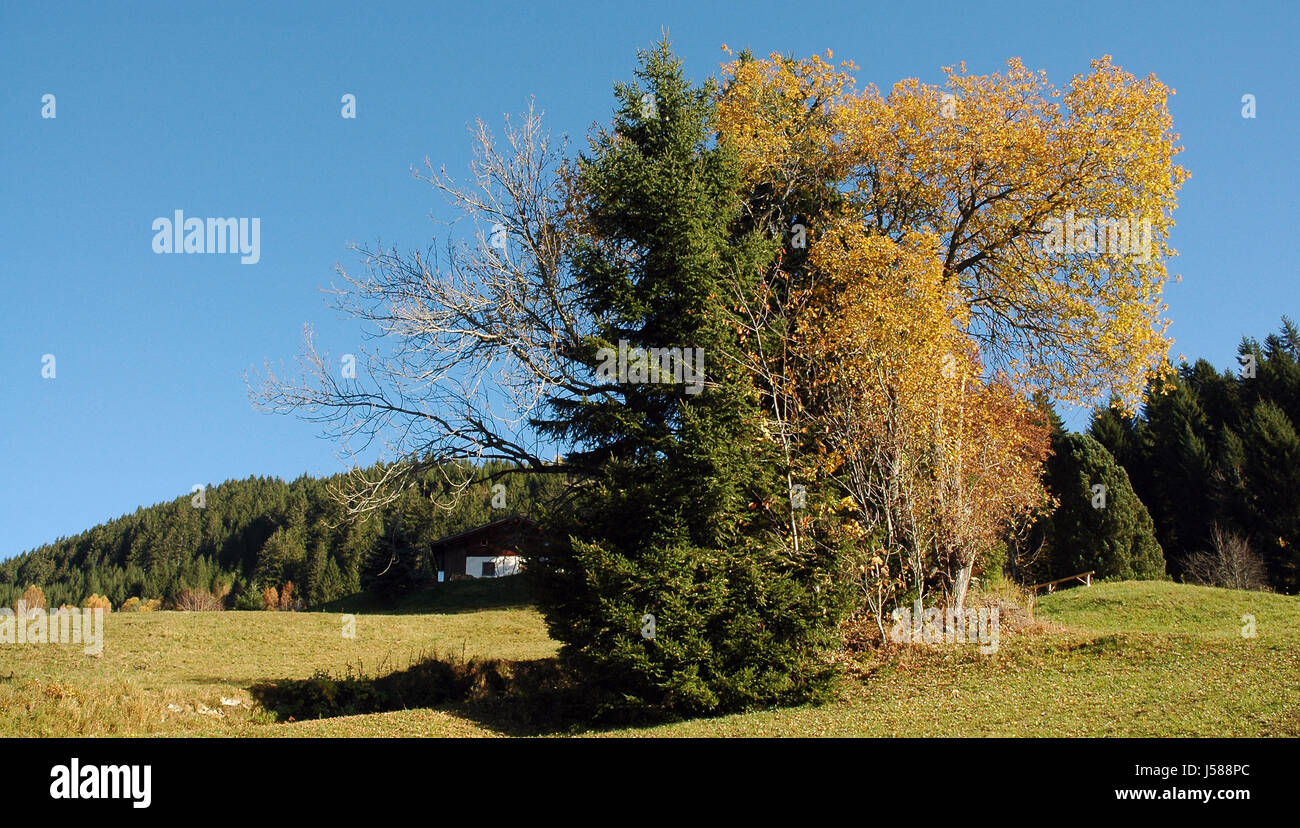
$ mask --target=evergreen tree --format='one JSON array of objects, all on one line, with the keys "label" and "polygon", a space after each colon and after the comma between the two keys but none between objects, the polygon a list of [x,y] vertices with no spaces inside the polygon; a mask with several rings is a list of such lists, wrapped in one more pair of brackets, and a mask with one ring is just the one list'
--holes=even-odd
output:
[{"label": "evergreen tree", "polygon": [[1263,400],[1256,405],[1245,428],[1242,440],[1245,470],[1245,490],[1252,517],[1246,524],[1254,550],[1263,556],[1270,582],[1281,591],[1289,593],[1300,591],[1300,515],[1300,439],[1294,425],[1279,405],[1269,400]]},{"label": "evergreen tree", "polygon": [[1059,504],[1047,523],[1047,541],[1053,579],[1091,570],[1100,578],[1131,579],[1159,579],[1165,574],[1165,564],[1161,549],[1154,536],[1152,520],[1146,508],[1134,493],[1126,473],[1100,443],[1088,435],[1064,433],[1053,438],[1053,456],[1048,460],[1047,479],[1049,488]]},{"label": "evergreen tree", "polygon": [[1190,382],[1189,371],[1185,368],[1175,377],[1173,389],[1167,393],[1153,395],[1145,407],[1144,445],[1142,455],[1147,472],[1141,476],[1146,504],[1150,505],[1160,546],[1169,553],[1171,568],[1175,574],[1181,572],[1181,562],[1187,553],[1209,544],[1217,509],[1211,495],[1214,467],[1210,442],[1213,438],[1209,424],[1199,404],[1194,385]]},{"label": "evergreen tree", "polygon": [[428,550],[419,548],[399,519],[391,521],[388,531],[378,538],[362,564],[361,577],[362,588],[382,595],[393,596],[429,583],[428,570]]},{"label": "evergreen tree", "polygon": [[1183,560],[1214,548],[1213,529],[1217,524],[1227,535],[1241,536],[1264,558],[1271,587],[1288,592],[1300,591],[1295,572],[1299,566],[1300,488],[1294,479],[1294,433],[1300,406],[1300,332],[1288,317],[1283,317],[1280,331],[1265,338],[1263,344],[1244,336],[1238,348],[1238,364],[1221,373],[1203,359],[1177,370],[1171,393],[1154,387],[1141,415],[1127,431],[1136,439],[1137,449],[1114,412],[1097,411],[1090,432],[1108,448],[1129,474],[1134,490],[1149,508],[1172,574],[1181,574]]},{"label": "evergreen tree", "polygon": [[697,713],[805,698],[822,686],[825,675],[818,653],[829,640],[837,617],[831,591],[818,581],[827,561],[785,561],[757,525],[760,510],[784,495],[779,466],[761,432],[757,393],[735,357],[739,344],[730,306],[734,290],[754,290],[764,265],[775,257],[777,243],[756,232],[741,233],[738,220],[744,192],[733,160],[710,139],[713,86],[689,84],[665,43],[642,57],[641,83],[615,87],[620,104],[614,129],[597,135],[591,156],[580,159],[576,177],[590,238],[575,254],[575,269],[601,327],[577,357],[596,374],[603,360],[625,340],[630,348],[689,348],[704,359],[704,390],[633,373],[583,402],[553,402],[552,419],[539,424],[544,431],[580,447],[565,458],[577,475],[575,507],[547,521],[561,548],[533,566],[551,634],[563,643],[561,655],[575,672],[606,697],[664,711]]},{"label": "evergreen tree", "polygon": [[455,469],[431,469],[426,479],[380,514],[348,521],[329,492],[334,481],[301,477],[291,482],[259,477],[228,481],[206,490],[204,508],[194,508],[190,494],[149,507],[0,562],[0,600],[13,604],[28,583],[40,584],[54,602],[81,605],[93,591],[120,605],[129,598],[173,600],[183,589],[208,590],[234,583],[236,600],[248,593],[242,605],[261,608],[261,587],[295,581],[310,604],[322,603],[360,590],[361,561],[373,553],[386,528],[400,519],[410,549],[427,551],[433,540],[502,516],[488,507],[490,489],[484,484],[482,501],[468,498],[449,511],[435,507],[428,498],[447,494],[446,476],[504,474],[513,481],[509,501],[512,513],[538,516],[540,499],[555,496],[565,484],[557,474],[526,485],[509,476],[510,466],[497,463],[479,467],[463,464]]}]

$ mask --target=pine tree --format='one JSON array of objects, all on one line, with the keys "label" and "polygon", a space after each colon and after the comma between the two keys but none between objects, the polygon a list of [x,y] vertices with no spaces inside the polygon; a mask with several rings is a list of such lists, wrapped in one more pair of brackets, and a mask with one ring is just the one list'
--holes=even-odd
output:
[{"label": "pine tree", "polygon": [[362,588],[385,596],[393,596],[428,583],[427,551],[417,546],[399,519],[391,521],[387,531],[375,540],[362,564],[361,573]]},{"label": "pine tree", "polygon": [[1251,507],[1252,517],[1245,527],[1249,532],[1253,547],[1264,558],[1271,584],[1280,591],[1293,594],[1300,591],[1300,438],[1294,425],[1280,406],[1265,399],[1256,405],[1243,433],[1246,496]]},{"label": "pine tree", "polygon": [[1053,454],[1048,463],[1047,479],[1050,490],[1059,503],[1049,522],[1048,543],[1053,579],[1091,570],[1100,578],[1131,579],[1156,579],[1164,576],[1165,566],[1162,551],[1154,536],[1152,520],[1146,508],[1134,493],[1126,473],[1103,446],[1089,435],[1064,433],[1053,439]]},{"label": "pine tree", "polygon": [[1145,502],[1150,508],[1160,546],[1167,552],[1174,573],[1181,572],[1181,560],[1191,552],[1203,548],[1211,542],[1211,530],[1216,516],[1211,491],[1214,469],[1210,440],[1214,439],[1208,421],[1199,404],[1194,385],[1189,381],[1190,371],[1184,367],[1176,377],[1170,393],[1153,395],[1146,405],[1143,455],[1149,476],[1142,475],[1139,485],[1144,488]]},{"label": "pine tree", "polygon": [[575,268],[601,326],[578,358],[594,372],[622,340],[631,348],[690,348],[704,360],[704,389],[633,375],[574,405],[556,401],[542,430],[580,447],[565,458],[575,473],[578,496],[573,510],[548,522],[561,548],[533,566],[551,635],[562,642],[562,656],[573,671],[608,698],[663,711],[698,713],[805,698],[822,686],[826,673],[818,657],[833,631],[837,604],[818,578],[825,561],[784,561],[758,526],[758,515],[784,492],[771,446],[761,433],[759,402],[752,383],[735,357],[740,344],[731,309],[733,290],[754,290],[763,265],[777,254],[774,240],[737,230],[744,189],[732,158],[711,140],[712,85],[693,86],[664,42],[643,57],[638,83],[616,86],[620,107],[613,130],[600,133],[576,171],[588,239],[575,256]]},{"label": "pine tree", "polygon": [[1120,411],[1113,400],[1111,405],[1094,411],[1091,418],[1088,433],[1109,451],[1116,461],[1128,471],[1134,489],[1140,496],[1145,490],[1134,475],[1134,469],[1142,467],[1144,446],[1143,421],[1137,417],[1126,415]]}]

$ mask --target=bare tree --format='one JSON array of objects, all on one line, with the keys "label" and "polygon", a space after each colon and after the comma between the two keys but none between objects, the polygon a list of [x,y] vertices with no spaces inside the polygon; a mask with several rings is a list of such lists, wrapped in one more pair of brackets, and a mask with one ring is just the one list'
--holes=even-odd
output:
[{"label": "bare tree", "polygon": [[[856,396],[833,387],[822,415],[827,437],[836,441],[834,450],[844,458],[841,466],[828,480],[848,497],[854,513],[849,525],[864,535],[854,545],[851,563],[863,606],[876,623],[883,639],[885,615],[910,587],[917,599],[923,599],[926,592],[926,550],[929,544],[925,516],[919,513],[921,479],[927,470],[924,448],[913,441],[914,434],[903,426],[897,402],[892,400],[874,416],[867,415]],[[878,364],[868,369],[876,382],[887,382],[886,370]]]},{"label": "bare tree", "polygon": [[185,588],[174,599],[175,610],[182,611],[207,612],[220,611],[224,610],[224,595],[201,588]]},{"label": "bare tree", "polygon": [[743,345],[736,359],[753,380],[763,402],[763,434],[779,448],[784,465],[788,502],[770,507],[770,516],[787,556],[792,559],[800,558],[807,544],[812,520],[806,508],[806,480],[801,481],[799,475],[810,476],[813,471],[800,461],[802,433],[811,423],[800,396],[801,371],[795,338],[796,320],[806,306],[808,289],[794,291],[775,262],[757,292],[750,290],[739,279],[731,285]]},{"label": "bare tree", "polygon": [[1251,548],[1246,539],[1216,523],[1212,529],[1210,549],[1199,550],[1189,555],[1183,563],[1188,577],[1199,584],[1235,589],[1262,590],[1267,584],[1265,569],[1262,560]]},{"label": "bare tree", "polygon": [[453,498],[471,484],[472,470],[451,460],[508,460],[531,471],[560,472],[564,467],[546,460],[540,439],[530,426],[549,398],[607,394],[573,358],[594,327],[567,265],[576,229],[571,221],[563,146],[554,148],[532,104],[517,126],[507,118],[502,142],[480,121],[471,130],[475,144],[470,180],[463,185],[425,159],[427,172],[412,174],[437,188],[473,227],[470,239],[448,240],[441,263],[433,247],[422,253],[357,247],[365,272],[357,277],[338,267],[341,284],[331,285],[332,306],[363,323],[365,337],[378,347],[363,347],[347,377],[316,345],[308,326],[296,376],[271,370],[248,381],[250,397],[260,410],[295,413],[326,426],[324,435],[340,440],[349,457],[378,443],[393,460],[365,473],[356,464],[337,494],[352,516],[390,504],[413,477],[435,468],[448,477]]}]

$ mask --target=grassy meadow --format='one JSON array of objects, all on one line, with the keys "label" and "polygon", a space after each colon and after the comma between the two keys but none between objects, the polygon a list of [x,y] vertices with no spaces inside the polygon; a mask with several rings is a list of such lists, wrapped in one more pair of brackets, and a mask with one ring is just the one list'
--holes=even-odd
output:
[{"label": "grassy meadow", "polygon": [[[401,671],[428,655],[527,663],[554,657],[557,647],[516,579],[450,583],[379,610],[362,599],[339,602],[318,612],[114,613],[107,616],[103,654],[89,657],[80,645],[0,645],[0,736],[467,736],[525,735],[714,736],[1300,736],[1300,597],[1151,582],[1102,583],[1057,592],[1004,610],[998,652],[982,656],[974,645],[894,646],[846,660],[834,699],[825,704],[631,728],[592,730],[580,725],[533,727],[497,704],[468,702],[293,722],[258,703],[256,687],[315,674],[380,676]],[[1255,616],[1256,637],[1242,637],[1242,615]],[[344,637],[343,612],[355,616],[355,638]]]}]

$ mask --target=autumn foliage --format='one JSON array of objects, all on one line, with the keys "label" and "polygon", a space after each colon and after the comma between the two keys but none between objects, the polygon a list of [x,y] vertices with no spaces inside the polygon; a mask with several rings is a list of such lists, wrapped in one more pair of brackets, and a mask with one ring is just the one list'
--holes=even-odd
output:
[{"label": "autumn foliage", "polygon": [[132,596],[122,603],[119,609],[120,612],[151,612],[157,610],[161,607],[161,599],[149,599],[143,600],[136,596]]},{"label": "autumn foliage", "polygon": [[102,609],[106,612],[112,612],[112,605],[110,600],[106,597],[94,593],[86,599],[84,604],[85,608],[92,609]]},{"label": "autumn foliage", "polygon": [[263,609],[270,611],[287,611],[296,609],[298,605],[294,596],[295,587],[292,581],[288,581],[280,589],[273,585],[268,585],[263,589],[262,596]]},{"label": "autumn foliage", "polygon": [[804,60],[743,54],[727,66],[717,106],[718,131],[753,190],[753,212],[789,241],[768,278],[796,367],[765,371],[798,389],[774,417],[799,420],[780,432],[802,434],[806,472],[838,493],[818,515],[827,540],[850,548],[850,570],[867,608],[879,623],[886,606],[939,589],[947,600],[961,606],[973,571],[998,543],[1047,502],[1040,476],[1050,437],[1027,401],[1035,390],[1072,402],[1111,397],[1131,410],[1140,401],[1149,378],[1163,369],[1168,344],[1162,299],[1176,191],[1188,175],[1172,161],[1179,150],[1166,103],[1171,91],[1152,77],[1139,81],[1103,57],[1061,91],[1014,59],[1001,74],[970,75],[963,66],[946,69],[942,86],[904,79],[887,92],[855,83],[853,63],[833,64],[830,52]]},{"label": "autumn foliage", "polygon": [[20,600],[27,609],[40,608],[45,608],[47,604],[46,596],[42,588],[37,585],[29,585],[23,593]]},{"label": "autumn foliage", "polygon": [[[1132,407],[1140,400],[1149,371],[1162,369],[1169,343],[1162,299],[1177,190],[1188,176],[1172,159],[1180,151],[1166,102],[1172,91],[1151,76],[1140,81],[1103,57],[1061,91],[1013,58],[1002,73],[971,75],[962,66],[946,68],[943,86],[904,79],[886,95],[873,86],[857,89],[850,62],[833,68],[829,54],[800,61],[775,55],[763,61],[744,55],[723,69],[728,84],[718,104],[718,128],[753,184],[791,193],[819,184],[842,196],[832,212],[810,223],[811,236],[844,219],[858,224],[865,234],[907,244],[916,234],[929,234],[939,241],[931,256],[970,314],[963,324],[989,366],[1007,370],[1017,386],[1031,383],[1063,401],[1089,401],[1112,394]],[[1096,250],[1081,242],[1062,250],[1046,242],[1051,222],[1072,219],[1092,227],[1134,218],[1151,223],[1149,247],[1130,237],[1126,251]]]},{"label": "autumn foliage", "polygon": [[[1038,392],[1066,402],[1112,399],[1134,408],[1167,351],[1164,291],[1175,196],[1184,180],[1163,84],[1129,75],[1104,57],[1060,90],[1016,60],[991,75],[949,67],[942,85],[903,79],[886,92],[857,82],[852,63],[741,54],[723,68],[721,83],[694,84],[664,42],[643,56],[635,81],[615,85],[615,116],[573,161],[556,157],[532,113],[500,143],[479,127],[473,186],[431,178],[481,232],[491,224],[496,241],[449,248],[449,266],[385,251],[367,257],[368,279],[350,279],[341,308],[395,336],[399,356],[369,377],[376,391],[340,384],[309,340],[304,383],[271,377],[259,398],[268,408],[327,414],[342,433],[391,433],[403,463],[350,498],[354,514],[383,505],[386,487],[446,459],[489,456],[519,461],[526,473],[563,473],[572,493],[548,518],[557,545],[528,564],[564,667],[616,709],[628,704],[673,714],[715,712],[814,698],[828,687],[827,658],[852,591],[881,628],[888,609],[932,596],[960,608],[974,576],[1047,500],[1041,480],[1049,433],[1030,401]],[[612,380],[598,355],[626,342],[634,348],[694,350],[706,354],[705,380],[695,394],[680,383]],[[566,453],[553,463],[521,443],[505,423],[525,423]],[[281,607],[284,591],[267,588],[263,605]],[[512,416],[502,419],[486,401],[500,396]],[[414,388],[431,388],[415,409],[407,401]]]}]

